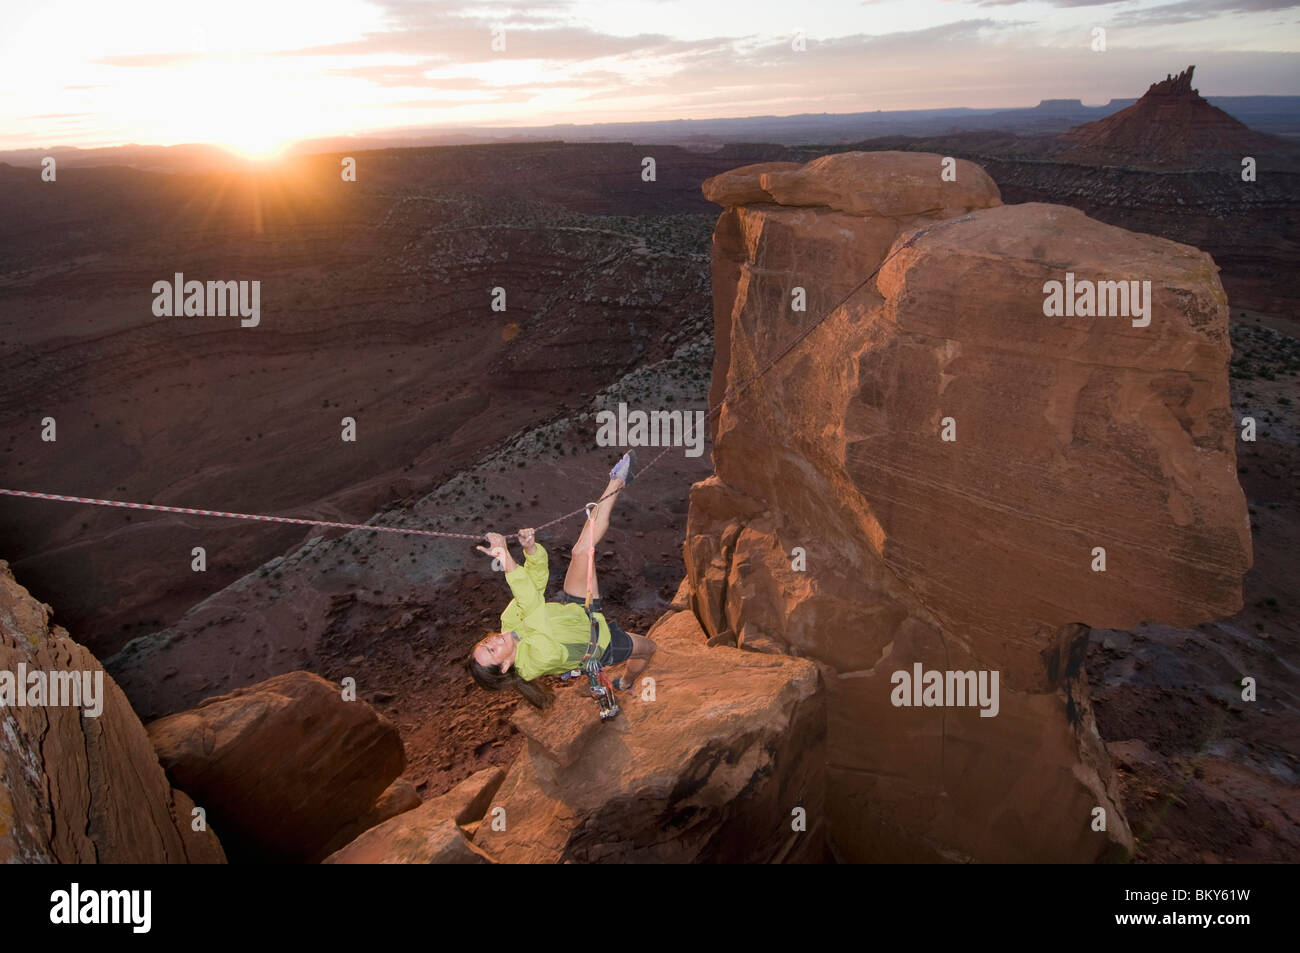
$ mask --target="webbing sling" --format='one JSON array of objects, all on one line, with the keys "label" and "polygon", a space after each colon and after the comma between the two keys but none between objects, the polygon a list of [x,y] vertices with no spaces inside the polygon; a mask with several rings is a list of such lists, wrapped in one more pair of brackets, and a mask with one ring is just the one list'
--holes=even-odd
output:
[{"label": "webbing sling", "polygon": [[586,595],[583,605],[591,624],[591,633],[588,647],[582,661],[582,670],[588,677],[591,694],[598,704],[602,722],[616,717],[620,709],[615,699],[613,686],[600,662],[598,646],[600,633],[599,624],[591,610],[593,603],[593,586],[595,582],[594,554],[595,532],[595,518],[600,502],[586,504],[589,538]]}]

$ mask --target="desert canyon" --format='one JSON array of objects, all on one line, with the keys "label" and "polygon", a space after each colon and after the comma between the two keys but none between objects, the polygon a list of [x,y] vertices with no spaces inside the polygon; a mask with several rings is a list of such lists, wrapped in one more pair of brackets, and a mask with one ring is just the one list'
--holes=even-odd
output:
[{"label": "desert canyon", "polygon": [[[0,194],[17,213],[0,225],[3,485],[72,495],[460,532],[538,525],[586,503],[619,452],[594,444],[599,412],[630,405],[717,412],[702,456],[673,452],[629,487],[596,560],[612,616],[658,643],[650,692],[631,692],[618,720],[601,724],[579,680],[554,684],[558,703],[545,712],[476,690],[460,665],[470,646],[494,625],[509,592],[469,542],[384,532],[324,530],[0,497],[0,667],[105,671],[105,714],[85,722],[75,710],[6,708],[0,715],[0,861],[221,863],[814,862],[1067,862],[1293,860],[1300,855],[1300,686],[1296,685],[1300,440],[1292,403],[1300,362],[1296,315],[1300,169],[1293,146],[1252,130],[1198,96],[1189,71],[1156,83],[1134,105],[1062,134],[1014,137],[984,131],[811,146],[737,144],[706,153],[666,145],[533,143],[361,152],[356,188],[339,186],[339,155],[303,156],[279,171],[177,173],[102,166],[63,172],[57,197],[33,187],[33,169],[0,164]],[[152,316],[152,282],[175,274],[261,280],[262,318]],[[1150,320],[1044,313],[1044,286],[1069,274],[1099,281],[1150,281]],[[926,672],[996,673],[996,704],[933,704],[920,687]],[[542,535],[556,571],[582,524],[572,518]],[[342,416],[356,418],[360,441],[339,445]],[[59,420],[56,443],[34,437],[44,416]],[[647,150],[658,159],[657,182],[636,175]],[[1258,181],[1238,175],[1243,154],[1258,158]],[[207,549],[208,571],[191,571],[193,546]],[[1268,688],[1243,703],[1244,677]]]}]

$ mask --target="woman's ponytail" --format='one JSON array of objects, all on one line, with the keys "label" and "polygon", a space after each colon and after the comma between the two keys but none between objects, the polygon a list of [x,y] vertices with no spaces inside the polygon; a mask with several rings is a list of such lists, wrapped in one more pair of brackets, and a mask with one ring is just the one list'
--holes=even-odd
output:
[{"label": "woman's ponytail", "polygon": [[545,709],[554,702],[554,694],[548,687],[523,679],[513,666],[503,674],[497,666],[485,666],[475,660],[472,652],[467,661],[467,667],[475,682],[489,691],[499,691],[512,687],[526,700],[538,709]]},{"label": "woman's ponytail", "polygon": [[532,681],[524,680],[512,667],[506,675],[513,676],[512,685],[519,694],[537,709],[545,709],[554,703],[555,697],[553,691],[548,687]]}]

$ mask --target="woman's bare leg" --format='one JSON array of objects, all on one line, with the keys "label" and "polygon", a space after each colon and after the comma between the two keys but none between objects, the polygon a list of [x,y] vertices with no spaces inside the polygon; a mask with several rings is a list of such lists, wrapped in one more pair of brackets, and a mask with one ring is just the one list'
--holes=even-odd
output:
[{"label": "woman's bare leg", "polygon": [[[621,480],[611,480],[600,497],[606,497],[601,501],[594,520],[585,520],[583,528],[572,550],[563,588],[566,593],[585,600],[587,583],[587,566],[588,552],[598,544],[607,530],[612,509],[624,484]],[[593,599],[599,597],[598,583],[593,579],[592,592]]]}]

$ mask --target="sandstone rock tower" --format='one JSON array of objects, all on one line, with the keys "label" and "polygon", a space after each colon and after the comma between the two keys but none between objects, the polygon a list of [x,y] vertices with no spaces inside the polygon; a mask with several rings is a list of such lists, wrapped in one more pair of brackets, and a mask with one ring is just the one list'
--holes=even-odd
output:
[{"label": "sandstone rock tower", "polygon": [[1199,92],[1191,87],[1192,75],[1196,66],[1192,65],[1176,76],[1167,74],[1166,79],[1152,84],[1145,95],[1152,96],[1163,96],[1182,97],[1199,96]]},{"label": "sandstone rock tower", "polygon": [[[690,603],[712,643],[815,660],[827,687],[826,805],[830,841],[846,860],[1088,861],[1124,855],[1132,846],[1108,756],[1094,724],[1082,654],[1089,627],[1127,628],[1147,619],[1189,625],[1235,612],[1251,556],[1246,507],[1237,479],[1227,381],[1227,303],[1212,259],[1194,248],[1104,225],[1073,209],[1043,204],[1003,206],[993,181],[975,164],[958,160],[946,182],[943,156],[887,152],[829,155],[805,164],[772,163],[738,169],[705,182],[704,195],[724,207],[712,240],[716,353],[712,401],[761,367],[894,252],[879,273],[717,417],[713,476],[693,488],[685,548]],[[1122,317],[1045,317],[1044,286],[1069,272],[1083,281],[1150,280],[1152,320],[1143,328]],[[972,705],[899,705],[895,678],[920,672],[999,672],[999,703],[993,716]],[[919,228],[959,219],[903,245]],[[807,313],[791,310],[802,287]]]}]

